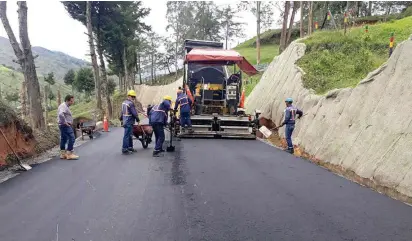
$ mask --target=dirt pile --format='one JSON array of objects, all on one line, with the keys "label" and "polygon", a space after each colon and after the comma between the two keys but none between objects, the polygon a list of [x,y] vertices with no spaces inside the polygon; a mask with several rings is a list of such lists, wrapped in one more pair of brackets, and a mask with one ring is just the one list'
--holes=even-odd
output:
[{"label": "dirt pile", "polygon": [[17,160],[13,153],[13,149],[20,158],[24,158],[36,155],[49,149],[56,145],[59,140],[59,134],[57,130],[50,126],[50,130],[46,132],[34,131],[23,121],[19,119],[15,112],[11,108],[1,101],[0,102],[0,128],[4,135],[0,133],[0,166],[8,166],[16,164]]},{"label": "dirt pile", "polygon": [[[305,54],[305,44],[294,42],[279,56],[272,62],[260,81],[246,101],[246,106],[249,111],[260,108],[263,117],[277,123],[281,122],[284,106],[284,98],[293,97],[297,106],[308,114],[298,121],[294,134],[294,142],[300,146],[302,152],[313,160],[318,160],[331,169],[341,169],[340,173],[352,174],[360,182],[375,188],[395,197],[412,197],[412,153],[410,147],[412,143],[412,112],[408,111],[412,106],[412,96],[409,91],[412,87],[410,76],[412,76],[412,41],[408,40],[399,44],[388,61],[378,69],[372,72],[354,88],[335,89],[322,96],[315,95],[314,92],[303,87],[301,77],[305,73],[294,63]],[[279,134],[284,138],[284,131],[282,127]]]}]

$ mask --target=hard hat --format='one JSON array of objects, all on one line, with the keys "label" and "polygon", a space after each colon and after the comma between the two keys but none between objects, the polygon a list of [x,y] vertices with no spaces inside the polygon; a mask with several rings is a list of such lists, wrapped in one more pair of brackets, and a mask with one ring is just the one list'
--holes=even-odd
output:
[{"label": "hard hat", "polygon": [[136,97],[136,92],[133,90],[129,90],[127,94],[129,96]]},{"label": "hard hat", "polygon": [[163,99],[166,100],[172,101],[172,97],[167,95],[166,96],[165,95]]},{"label": "hard hat", "polygon": [[292,103],[293,101],[293,99],[289,97],[289,98],[286,99],[285,102],[289,102]]}]

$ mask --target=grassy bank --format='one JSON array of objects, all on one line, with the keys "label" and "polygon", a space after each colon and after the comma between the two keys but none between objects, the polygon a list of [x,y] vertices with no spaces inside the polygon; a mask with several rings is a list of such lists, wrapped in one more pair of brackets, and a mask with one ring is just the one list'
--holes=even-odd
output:
[{"label": "grassy bank", "polygon": [[365,33],[364,28],[359,27],[349,30],[345,36],[342,31],[329,31],[317,32],[312,35],[303,41],[307,47],[305,55],[296,63],[306,72],[303,78],[304,87],[314,89],[318,94],[322,94],[330,90],[336,88],[352,87],[357,85],[367,74],[380,66],[388,59],[389,43],[390,34],[394,31],[395,37],[395,45],[408,38],[412,32],[412,17],[408,17],[403,19],[390,21],[390,22],[369,26],[369,33]]}]

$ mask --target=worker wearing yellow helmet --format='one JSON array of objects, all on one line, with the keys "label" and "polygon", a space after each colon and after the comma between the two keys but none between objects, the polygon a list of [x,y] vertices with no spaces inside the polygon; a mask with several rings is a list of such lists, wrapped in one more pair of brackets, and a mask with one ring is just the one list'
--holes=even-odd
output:
[{"label": "worker wearing yellow helmet", "polygon": [[120,119],[123,123],[124,132],[122,148],[122,153],[125,154],[129,154],[136,151],[133,147],[133,143],[132,134],[133,126],[135,123],[135,121],[139,122],[138,114],[135,107],[134,102],[136,98],[136,92],[133,90],[129,90],[127,94],[127,99],[122,103],[122,107]]},{"label": "worker wearing yellow helmet", "polygon": [[149,113],[149,122],[152,126],[155,137],[155,147],[153,152],[153,156],[157,157],[160,156],[163,151],[164,153],[163,144],[165,140],[165,136],[164,129],[167,124],[168,118],[168,113],[171,109],[171,105],[172,97],[167,95],[168,96],[164,96],[163,101],[159,104],[152,107]]}]

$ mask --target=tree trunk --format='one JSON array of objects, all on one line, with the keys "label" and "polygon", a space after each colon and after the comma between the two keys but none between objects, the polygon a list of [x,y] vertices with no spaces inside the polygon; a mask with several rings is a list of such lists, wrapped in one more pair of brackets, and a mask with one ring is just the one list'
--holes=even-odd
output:
[{"label": "tree trunk", "polygon": [[154,56],[152,55],[154,55],[152,52],[151,57],[151,73],[152,83],[153,85],[155,80],[154,79]]},{"label": "tree trunk", "polygon": [[293,25],[296,12],[299,6],[298,7],[298,2],[296,1],[293,2],[293,7],[292,14],[290,19],[288,32],[287,35],[286,44],[285,48],[289,45],[291,37],[291,36],[293,29]]},{"label": "tree trunk", "polygon": [[304,36],[303,22],[303,18],[304,14],[303,15],[304,6],[305,2],[304,1],[300,1],[300,38],[303,38]]},{"label": "tree trunk", "polygon": [[368,4],[368,16],[372,16],[372,9],[373,5],[372,1],[369,1]]},{"label": "tree trunk", "polygon": [[312,34],[313,22],[313,2],[311,1],[309,1],[309,6],[308,21],[308,35],[311,35]]},{"label": "tree trunk", "polygon": [[260,14],[260,9],[261,3],[262,2],[258,1],[255,3],[257,4],[256,8],[257,10],[256,14],[257,20],[257,33],[256,42],[257,60],[257,65],[261,64],[260,63],[260,21],[261,23]]},{"label": "tree trunk", "polygon": [[281,53],[285,50],[286,46],[287,34],[287,24],[288,16],[290,8],[290,2],[288,1],[286,1],[285,4],[284,14],[282,26],[281,36],[280,40],[279,53]]},{"label": "tree trunk", "polygon": [[125,74],[124,78],[125,76],[125,84],[126,88],[124,89],[128,90],[130,87],[129,79],[129,75],[127,65],[127,53],[126,48],[128,47],[124,46],[123,51],[123,62]]},{"label": "tree trunk", "polygon": [[228,48],[228,38],[229,26],[229,22],[227,21],[226,25],[225,40],[226,51]]},{"label": "tree trunk", "polygon": [[[102,82],[104,89],[104,94],[106,99],[107,109],[107,118],[109,119],[114,115],[112,115],[113,110],[109,92],[108,89],[107,70],[106,72],[105,64],[103,56],[103,52],[101,40],[100,36],[98,35],[96,42],[97,44],[97,50],[99,58],[100,63],[101,77]],[[99,32],[100,35],[100,30],[98,30]]]},{"label": "tree trunk", "polygon": [[[177,32],[176,35],[175,52],[175,69],[176,71],[175,76],[175,80],[179,79],[178,78],[178,56],[179,40],[180,40],[179,35],[180,33]],[[179,28],[179,21],[176,21],[176,30],[180,29]],[[140,59],[139,60],[140,62]]]},{"label": "tree trunk", "polygon": [[[1,0],[0,5],[0,17],[14,52],[17,58],[16,62],[20,65],[24,75],[24,84],[28,91],[23,90],[29,98],[30,117],[31,125],[34,128],[40,129],[44,128],[44,118],[43,116],[41,99],[40,88],[34,63],[34,59],[32,53],[30,41],[28,37],[27,24],[27,7],[26,2],[18,2],[18,10],[19,32],[22,49],[21,49],[11,28],[7,16],[7,2]],[[26,101],[22,106],[22,111],[23,115],[27,113],[27,108],[25,108]]]},{"label": "tree trunk", "polygon": [[22,113],[22,119],[27,121],[28,114],[29,112],[27,108],[27,83],[24,81],[23,80],[20,95],[20,97],[22,108],[21,107]]},{"label": "tree trunk", "polygon": [[61,103],[61,94],[60,89],[58,89],[57,96],[57,101],[58,107]]},{"label": "tree trunk", "polygon": [[21,64],[27,86],[27,93],[31,115],[32,127],[38,129],[42,129],[45,127],[44,123],[44,119],[42,111],[41,98],[39,81],[38,80],[33,56],[30,41],[28,36],[27,21],[27,6],[25,1],[18,2],[19,33],[22,50],[24,58],[23,64]]},{"label": "tree trunk", "polygon": [[100,110],[102,110],[101,89],[99,74],[99,71],[97,61],[94,44],[92,27],[91,8],[91,2],[87,0],[86,5],[87,25],[88,34],[90,51],[90,55],[91,57],[94,74],[95,84],[95,89],[97,101],[97,103],[96,107]]},{"label": "tree trunk", "polygon": [[47,85],[45,85],[44,88],[44,106],[45,106],[44,110],[45,114],[44,113],[45,117],[45,123],[44,123],[47,128],[48,113],[47,102],[48,98],[48,94]]},{"label": "tree trunk", "polygon": [[124,91],[123,86],[122,74],[123,73],[119,72],[119,88],[122,93]]},{"label": "tree trunk", "polygon": [[139,51],[138,56],[138,66],[139,80],[140,84],[142,84],[142,77],[141,72],[142,74],[141,63],[141,56]]}]

